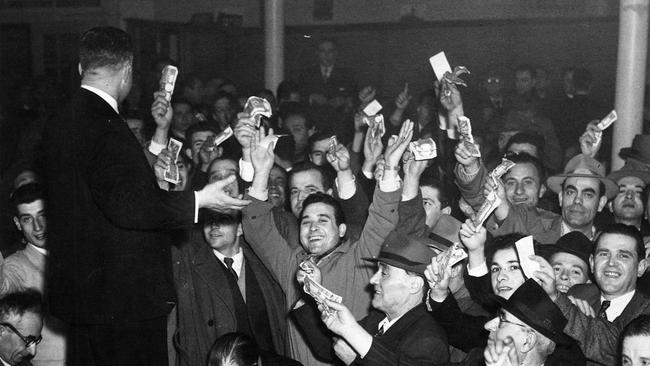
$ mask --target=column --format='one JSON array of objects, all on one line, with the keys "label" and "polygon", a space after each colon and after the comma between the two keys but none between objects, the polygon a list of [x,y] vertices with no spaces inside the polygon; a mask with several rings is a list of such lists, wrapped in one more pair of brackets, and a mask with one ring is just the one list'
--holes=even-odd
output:
[{"label": "column", "polygon": [[277,87],[284,77],[284,0],[264,0],[265,20],[265,87],[276,93]]},{"label": "column", "polygon": [[623,161],[618,155],[621,148],[631,146],[634,135],[642,133],[646,63],[649,0],[620,0],[619,29],[615,108],[619,118],[614,124],[612,147],[611,171],[616,170],[623,166]]}]

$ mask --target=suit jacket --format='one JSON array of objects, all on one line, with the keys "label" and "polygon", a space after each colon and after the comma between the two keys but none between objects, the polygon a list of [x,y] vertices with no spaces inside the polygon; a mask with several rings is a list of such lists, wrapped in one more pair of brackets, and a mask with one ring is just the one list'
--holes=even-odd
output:
[{"label": "suit jacket", "polygon": [[[383,334],[374,336],[372,344],[368,352],[363,358],[357,357],[351,365],[365,366],[382,365],[446,365],[449,360],[449,354],[446,333],[427,312],[422,303],[406,313]],[[305,305],[292,311],[292,315],[304,332],[314,352],[322,357],[330,357],[328,361],[336,361],[335,355],[331,353],[332,345],[332,334],[327,331],[313,331],[317,329],[322,329],[319,313],[311,305]],[[378,325],[385,318],[385,314],[373,309],[359,324],[371,335],[375,335],[378,331]]]},{"label": "suit jacket", "polygon": [[[190,241],[178,247],[173,247],[172,252],[174,267],[174,277],[178,297],[177,314],[178,323],[174,338],[174,343],[178,352],[178,365],[204,365],[210,350],[216,339],[224,334],[237,331],[234,300],[228,288],[228,279],[223,275],[227,273],[218,269],[221,264],[203,239],[203,235],[196,230]],[[266,306],[275,353],[285,354],[286,338],[286,326],[284,294],[279,285],[246,243],[240,237],[240,243],[245,260],[258,282]]]},{"label": "suit jacket", "polygon": [[346,94],[355,96],[357,91],[356,79],[352,70],[334,65],[331,74],[327,80],[324,79],[319,64],[301,71],[297,81],[301,86],[306,97],[313,93],[323,94],[328,98],[341,94],[342,91]]},{"label": "suit jacket", "polygon": [[50,251],[47,278],[50,307],[53,314],[66,321],[79,324],[106,324],[116,321],[134,321],[164,316],[170,311],[175,300],[173,284],[168,230],[191,225],[193,221],[195,200],[192,192],[169,192],[159,189],[153,172],[140,145],[122,118],[100,96],[81,88],[60,114],[47,124],[44,140],[46,179],[48,191],[48,244]]},{"label": "suit jacket", "polygon": [[645,314],[650,314],[650,299],[641,292],[637,291],[620,316],[611,322],[603,319],[587,317],[575,306],[571,303],[567,296],[572,296],[586,301],[595,309],[600,309],[600,291],[596,284],[584,284],[573,286],[566,295],[560,294],[555,302],[558,306],[568,321],[564,330],[566,334],[576,340],[587,358],[590,365],[616,365],[617,350],[619,334],[627,324],[640,315]]}]

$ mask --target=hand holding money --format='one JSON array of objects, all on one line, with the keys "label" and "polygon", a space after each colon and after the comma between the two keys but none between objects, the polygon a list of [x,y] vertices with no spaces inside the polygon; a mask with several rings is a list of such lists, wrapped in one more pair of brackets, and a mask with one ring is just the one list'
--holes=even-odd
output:
[{"label": "hand holding money", "polygon": [[[317,306],[322,313],[321,318],[328,329],[334,333],[344,338],[360,328],[364,331],[357,322],[352,313],[345,305],[327,299],[324,304]],[[325,311],[325,308],[330,309],[330,311]]]},{"label": "hand holding money", "polygon": [[234,131],[234,135],[244,150],[249,149],[251,144],[251,140],[256,130],[255,125],[255,120],[247,113],[242,112],[237,114],[237,122]]},{"label": "hand holding money", "polygon": [[270,135],[266,136],[264,127],[262,127],[257,131],[255,132],[251,141],[251,161],[255,171],[255,175],[268,174],[271,170],[273,166],[275,158],[274,150],[276,139],[272,129],[268,130]]},{"label": "hand holding money", "polygon": [[473,220],[469,219],[461,224],[461,228],[459,232],[459,236],[462,243],[469,253],[473,253],[478,252],[482,253],[484,249],[487,238],[487,232],[484,226],[475,226]]},{"label": "hand holding money", "polygon": [[154,100],[152,104],[151,111],[152,116],[156,124],[157,129],[167,131],[170,127],[173,116],[173,110],[171,106],[170,102],[165,99],[165,92],[158,91],[154,93]]},{"label": "hand holding money", "polygon": [[351,169],[350,162],[350,156],[349,152],[345,146],[338,143],[335,136],[330,137],[330,147],[328,152],[326,155],[327,160],[331,165],[337,173]]},{"label": "hand holding money", "polygon": [[537,263],[537,270],[533,274],[532,278],[536,280],[545,291],[550,298],[554,301],[556,300],[558,295],[558,291],[556,285],[555,274],[554,270],[548,261],[542,257],[537,255],[533,255],[527,259],[532,262]]},{"label": "hand holding money", "polygon": [[270,118],[272,115],[272,109],[270,103],[265,99],[260,97],[252,96],[248,98],[248,99],[244,107],[244,111],[243,112],[248,114],[254,121],[255,127],[258,128],[260,127],[262,117]]},{"label": "hand holding money", "polygon": [[400,161],[402,155],[408,146],[413,134],[413,122],[408,120],[403,123],[398,136],[392,136],[389,141],[388,145],[384,154],[386,165],[392,169],[396,169]]},{"label": "hand holding money", "polygon": [[424,273],[430,288],[430,295],[431,299],[439,303],[443,302],[449,294],[449,284],[451,276],[451,267],[446,263],[436,260],[436,257],[433,257],[430,264],[426,268]]},{"label": "hand holding money", "polygon": [[416,141],[410,142],[409,147],[410,152],[412,153],[416,161],[429,160],[433,159],[437,157],[437,147],[434,140],[431,137],[426,139],[421,139]]},{"label": "hand holding money", "polygon": [[321,284],[322,279],[320,270],[313,261],[313,258],[310,258],[301,262],[299,265],[299,268],[296,274],[296,279],[301,286],[304,286],[306,277],[310,277],[315,283]]},{"label": "hand holding money", "polygon": [[181,142],[170,137],[167,149],[171,155],[171,162],[168,167],[164,172],[164,180],[170,183],[174,184],[178,184],[180,181],[180,174],[178,166],[176,163],[181,152],[183,146]]},{"label": "hand holding money", "polygon": [[580,136],[579,141],[582,154],[595,158],[601,146],[602,140],[602,131],[597,128],[598,120],[594,120],[589,123],[586,128],[585,132]]}]

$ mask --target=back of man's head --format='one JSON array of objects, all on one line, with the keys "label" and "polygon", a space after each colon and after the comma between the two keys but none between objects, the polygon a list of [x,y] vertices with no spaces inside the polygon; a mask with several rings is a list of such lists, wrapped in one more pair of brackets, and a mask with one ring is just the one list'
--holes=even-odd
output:
[{"label": "back of man's head", "polygon": [[126,64],[130,64],[133,60],[133,46],[130,36],[122,30],[112,27],[96,27],[85,32],[81,37],[79,47],[79,62],[83,71],[83,76],[95,69],[104,68],[108,68],[114,71],[118,70]]}]

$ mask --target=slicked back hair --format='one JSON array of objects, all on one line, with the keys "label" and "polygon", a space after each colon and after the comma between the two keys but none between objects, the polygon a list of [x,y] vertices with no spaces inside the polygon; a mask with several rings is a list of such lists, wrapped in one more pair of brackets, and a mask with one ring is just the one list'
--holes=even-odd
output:
[{"label": "slicked back hair", "polygon": [[101,68],[109,68],[115,71],[127,64],[133,63],[133,45],[130,36],[123,30],[113,27],[95,27],[85,32],[81,37],[79,47],[79,61],[84,73],[90,70]]},{"label": "slicked back hair", "polygon": [[325,193],[317,192],[311,194],[303,201],[302,210],[300,214],[299,218],[302,218],[304,212],[307,207],[311,204],[318,203],[322,203],[333,207],[336,225],[345,224],[345,217],[341,206],[338,201],[331,196]]},{"label": "slicked back hair", "polygon": [[592,254],[595,255],[598,245],[604,234],[615,234],[627,236],[635,240],[635,251],[638,257],[637,260],[638,261],[645,259],[645,247],[642,234],[637,228],[633,226],[620,223],[616,223],[605,227],[603,229],[598,235],[594,241],[593,249],[592,250]]}]

